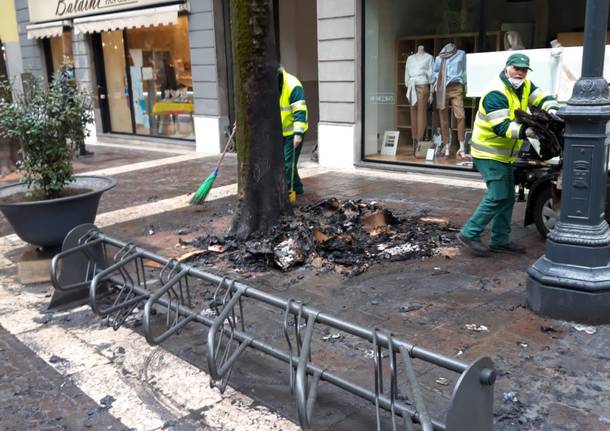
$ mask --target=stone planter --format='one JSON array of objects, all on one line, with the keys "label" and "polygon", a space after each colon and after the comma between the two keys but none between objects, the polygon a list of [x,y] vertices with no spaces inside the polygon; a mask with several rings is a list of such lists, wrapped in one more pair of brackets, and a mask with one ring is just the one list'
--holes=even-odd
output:
[{"label": "stone planter", "polygon": [[0,209],[16,233],[22,240],[31,244],[45,248],[53,248],[61,245],[64,238],[70,230],[79,225],[87,223],[94,223],[100,198],[102,193],[116,186],[116,180],[106,177],[84,175],[76,177],[67,187],[90,189],[91,191],[77,195],[49,200],[31,202],[5,203],[1,202],[2,199],[16,193],[27,191],[27,186],[23,184],[11,184],[0,188]]}]

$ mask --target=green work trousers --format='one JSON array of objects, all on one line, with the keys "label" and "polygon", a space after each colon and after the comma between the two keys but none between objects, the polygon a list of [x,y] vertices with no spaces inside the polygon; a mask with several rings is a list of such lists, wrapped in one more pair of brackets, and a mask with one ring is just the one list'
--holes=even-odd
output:
[{"label": "green work trousers", "polygon": [[512,215],[515,198],[514,174],[512,164],[499,162],[494,160],[474,159],[474,166],[481,174],[487,186],[487,192],[474,213],[461,230],[462,237],[472,240],[479,240],[487,224],[492,223],[490,245],[499,246],[509,244],[510,239]]},{"label": "green work trousers", "polygon": [[299,195],[303,194],[303,185],[298,173],[297,165],[303,145],[303,141],[295,150],[293,146],[294,138],[293,136],[283,138],[284,157],[286,181],[288,189],[290,192],[293,178],[292,176],[293,162],[293,156],[294,158],[294,191]]}]

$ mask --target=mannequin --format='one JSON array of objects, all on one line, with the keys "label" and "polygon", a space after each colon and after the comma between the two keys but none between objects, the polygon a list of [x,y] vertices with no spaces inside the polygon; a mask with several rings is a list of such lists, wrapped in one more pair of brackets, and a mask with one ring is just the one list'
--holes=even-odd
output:
[{"label": "mannequin", "polygon": [[551,55],[554,57],[561,57],[561,55],[563,51],[563,47],[559,40],[555,39],[550,42],[551,50]]},{"label": "mannequin", "polygon": [[423,139],[427,124],[427,107],[429,100],[434,60],[433,56],[425,52],[424,46],[419,45],[416,53],[409,56],[406,63],[405,70],[405,85],[407,89],[406,97],[410,105],[411,127],[411,133],[415,148],[417,143]]},{"label": "mannequin", "polygon": [[443,146],[440,154],[448,158],[451,152],[449,121],[447,107],[449,103],[452,109],[452,113],[457,123],[458,137],[460,147],[457,153],[458,157],[462,158],[466,156],[465,139],[465,117],[463,97],[464,97],[464,87],[466,83],[466,53],[462,50],[458,50],[454,43],[449,43],[443,47],[435,60],[433,73],[434,83],[433,89],[435,93],[436,107],[439,112],[441,131]]},{"label": "mannequin", "polygon": [[508,51],[517,50],[521,50],[525,49],[524,45],[521,39],[520,34],[516,31],[506,31],[504,39],[504,46],[505,50],[510,50]]}]

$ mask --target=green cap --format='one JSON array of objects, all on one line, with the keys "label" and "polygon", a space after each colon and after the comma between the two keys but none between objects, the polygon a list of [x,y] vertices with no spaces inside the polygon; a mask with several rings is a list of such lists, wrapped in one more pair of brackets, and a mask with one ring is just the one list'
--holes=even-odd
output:
[{"label": "green cap", "polygon": [[528,68],[529,70],[533,70],[530,67],[530,62],[529,57],[523,54],[519,53],[516,53],[509,56],[506,63],[506,66],[513,66],[521,68]]}]

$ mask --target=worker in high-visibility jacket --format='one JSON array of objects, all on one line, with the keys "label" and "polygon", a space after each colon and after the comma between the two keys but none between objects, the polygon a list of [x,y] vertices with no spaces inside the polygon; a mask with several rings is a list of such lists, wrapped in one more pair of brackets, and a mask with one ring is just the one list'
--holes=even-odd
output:
[{"label": "worker in high-visibility jacket", "polygon": [[303,194],[303,185],[298,172],[297,166],[303,144],[304,135],[308,128],[308,113],[302,84],[296,77],[288,73],[280,66],[278,69],[278,79],[280,94],[280,109],[282,128],[286,182],[289,190],[292,188],[298,195]]},{"label": "worker in high-visibility jacket", "polygon": [[[559,108],[555,99],[545,94],[530,81],[527,76],[530,66],[529,58],[523,54],[517,53],[509,56],[504,69],[481,100],[475,121],[470,147],[475,168],[480,172],[487,186],[487,193],[472,216],[463,227],[458,235],[458,240],[471,252],[480,256],[485,256],[491,252],[503,252],[524,253],[526,248],[510,240],[512,215],[515,198],[514,172],[512,164],[516,159],[525,138],[536,138],[533,130],[517,122],[515,118],[515,110],[520,109],[526,111],[531,106],[545,110],[554,116]],[[481,242],[480,237],[486,226],[492,222],[489,247]]]}]

